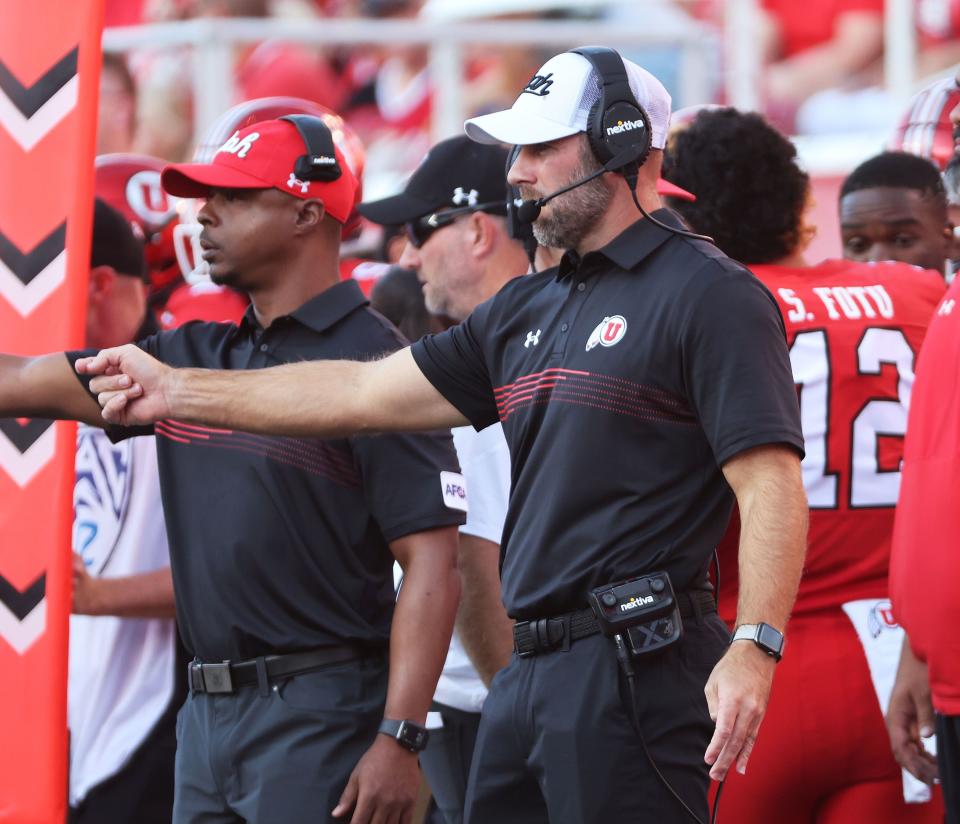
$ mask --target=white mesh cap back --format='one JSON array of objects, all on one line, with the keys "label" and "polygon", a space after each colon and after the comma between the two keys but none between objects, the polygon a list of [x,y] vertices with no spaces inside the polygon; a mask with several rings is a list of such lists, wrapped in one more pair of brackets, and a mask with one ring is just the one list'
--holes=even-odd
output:
[{"label": "white mesh cap back", "polygon": [[[482,143],[502,143],[525,145],[551,141],[586,130],[589,113],[600,96],[600,77],[585,56],[566,51],[550,59],[541,68],[509,109],[473,118],[465,122],[465,131],[470,138]],[[659,149],[664,147],[669,126],[671,103],[670,95],[654,76],[633,62],[624,60],[631,91],[650,119],[652,147]]]}]

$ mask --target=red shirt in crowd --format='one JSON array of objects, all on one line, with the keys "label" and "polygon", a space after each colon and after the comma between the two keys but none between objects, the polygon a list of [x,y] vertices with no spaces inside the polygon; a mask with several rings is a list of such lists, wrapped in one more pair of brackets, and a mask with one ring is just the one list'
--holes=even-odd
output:
[{"label": "red shirt in crowd", "polygon": [[[785,321],[792,368],[799,395],[806,454],[803,464],[803,479],[810,506],[808,553],[794,613],[798,615],[839,607],[846,601],[886,596],[891,537],[899,486],[903,442],[916,360],[929,321],[946,287],[940,275],[904,263],[861,263],[831,259],[812,267],[792,268],[758,264],[750,268],[776,297]],[[721,615],[730,622],[736,614],[738,524],[734,524],[720,547]]]},{"label": "red shirt in crowd", "polygon": [[775,18],[779,26],[782,58],[789,58],[800,52],[830,41],[834,36],[837,20],[844,14],[852,12],[871,12],[882,16],[884,9],[884,0],[803,0],[762,0],[762,8]]},{"label": "red shirt in crowd", "polygon": [[940,714],[960,716],[960,571],[960,280],[956,280],[943,298],[931,322],[919,366],[909,418],[909,434],[906,441],[901,490],[892,545],[890,572],[890,591],[896,617],[906,631],[915,654],[928,665],[933,704]]}]

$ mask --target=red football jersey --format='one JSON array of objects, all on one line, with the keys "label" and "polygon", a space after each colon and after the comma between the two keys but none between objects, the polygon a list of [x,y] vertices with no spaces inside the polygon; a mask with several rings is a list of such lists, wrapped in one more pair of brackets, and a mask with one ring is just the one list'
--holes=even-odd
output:
[{"label": "red football jersey", "polygon": [[[794,613],[801,614],[838,606],[847,601],[885,595],[894,513],[899,491],[904,436],[917,356],[928,324],[946,288],[938,274],[898,262],[870,263],[830,260],[811,267],[795,268],[761,265],[750,267],[777,299],[785,321],[792,368],[798,392],[806,453],[801,469],[811,511],[807,558]],[[737,583],[737,543],[739,530],[732,527],[721,546],[721,613],[726,620],[734,619]]]}]

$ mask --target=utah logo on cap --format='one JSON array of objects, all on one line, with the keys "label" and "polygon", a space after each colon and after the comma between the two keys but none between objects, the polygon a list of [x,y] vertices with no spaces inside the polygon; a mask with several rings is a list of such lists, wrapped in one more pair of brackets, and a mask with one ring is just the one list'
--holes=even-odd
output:
[{"label": "utah logo on cap", "polygon": [[623,316],[619,315],[605,317],[594,329],[587,340],[585,351],[590,351],[599,344],[605,347],[610,347],[615,345],[623,339],[627,328],[627,321]]},{"label": "utah logo on cap", "polygon": [[218,149],[217,153],[224,152],[234,154],[239,158],[245,158],[255,141],[259,139],[260,135],[258,132],[252,132],[239,139],[239,129]]}]

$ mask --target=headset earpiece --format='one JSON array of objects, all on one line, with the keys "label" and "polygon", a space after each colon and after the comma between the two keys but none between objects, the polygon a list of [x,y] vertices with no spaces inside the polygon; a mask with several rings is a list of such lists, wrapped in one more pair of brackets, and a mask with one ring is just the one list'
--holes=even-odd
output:
[{"label": "headset earpiece", "polygon": [[336,157],[335,146],[331,132],[322,119],[310,115],[294,114],[280,117],[279,119],[292,123],[297,129],[308,153],[297,158],[293,172],[299,180],[306,181],[330,182],[338,179],[342,173]]},{"label": "headset earpiece", "polygon": [[641,166],[646,160],[651,148],[652,136],[649,118],[633,94],[622,58],[616,51],[603,47],[582,47],[571,51],[589,60],[600,78],[600,96],[589,112],[586,132],[592,150],[600,163],[605,164],[630,148],[622,167]]}]

